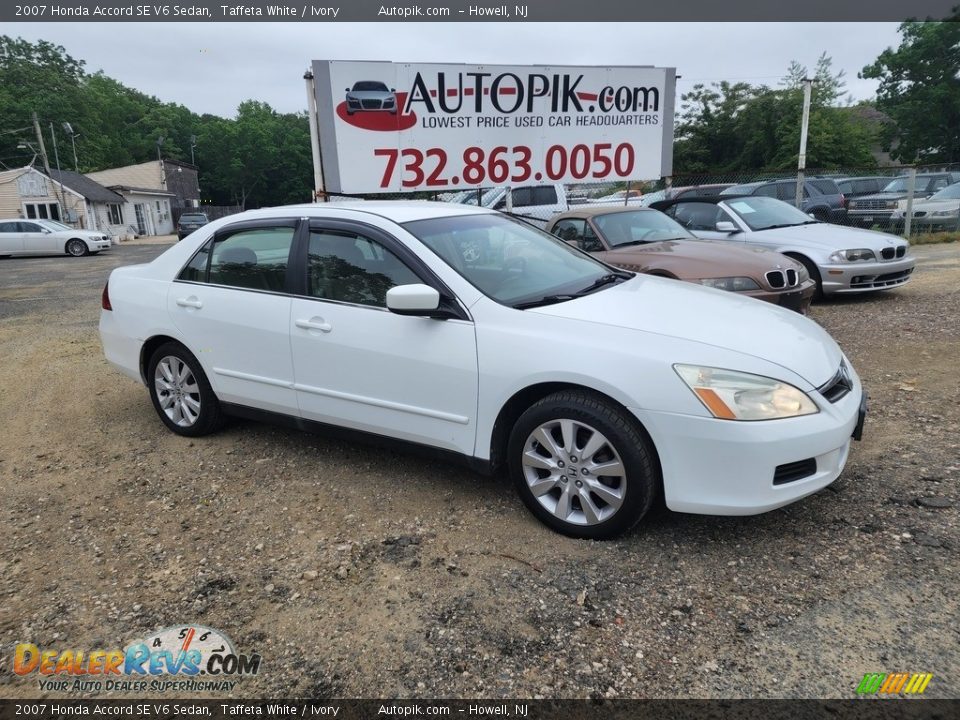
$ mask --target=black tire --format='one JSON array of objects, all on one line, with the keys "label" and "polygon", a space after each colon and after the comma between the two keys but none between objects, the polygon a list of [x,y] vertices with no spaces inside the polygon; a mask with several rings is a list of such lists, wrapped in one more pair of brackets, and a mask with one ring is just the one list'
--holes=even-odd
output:
[{"label": "black tire", "polygon": [[64,249],[66,253],[74,257],[81,257],[90,254],[89,248],[82,240],[74,238],[67,241]]},{"label": "black tire", "polygon": [[[508,443],[508,468],[521,499],[538,519],[556,531],[572,537],[601,540],[615,537],[633,528],[648,511],[660,487],[660,471],[652,445],[636,421],[623,410],[602,397],[583,391],[569,390],[549,395],[531,406],[516,422]],[[620,494],[621,504],[612,514],[593,524],[578,522],[575,513],[577,509],[586,521],[583,503],[578,497],[569,501],[574,513],[568,515],[573,521],[565,520],[550,511],[532,491],[524,467],[523,459],[535,432],[552,421],[569,420],[585,425],[601,434],[607,442],[588,460],[600,463],[609,462],[611,449],[618,456],[624,472],[618,484],[610,485],[600,477],[590,478],[590,482],[603,483]],[[575,479],[578,488],[582,478],[586,483],[590,473],[582,473],[588,463],[587,458],[566,455],[570,477],[541,495],[546,502],[552,502],[565,491],[560,489]],[[574,433],[574,452],[582,448],[589,436]],[[579,461],[582,466],[579,473],[573,463]],[[591,495],[595,504],[599,497]],[[580,489],[572,492],[591,492]],[[541,472],[527,468],[527,472]]]},{"label": "black tire", "polygon": [[791,254],[787,256],[804,265],[810,276],[816,283],[816,287],[812,301],[821,301],[824,297],[821,275],[818,268],[814,262],[804,256]]},{"label": "black tire", "polygon": [[[174,342],[168,342],[157,348],[148,362],[146,378],[151,399],[158,416],[171,431],[182,436],[196,437],[214,433],[225,424],[225,417],[218,399],[212,389],[197,359],[181,344]],[[156,380],[158,367],[162,361],[175,359],[187,367],[195,383],[184,382],[180,392],[184,398],[189,397],[199,408],[195,418],[188,424],[179,423],[169,416],[167,411],[163,406]],[[190,419],[188,414],[179,411],[185,422]],[[188,388],[196,386],[196,392],[190,392]]]}]

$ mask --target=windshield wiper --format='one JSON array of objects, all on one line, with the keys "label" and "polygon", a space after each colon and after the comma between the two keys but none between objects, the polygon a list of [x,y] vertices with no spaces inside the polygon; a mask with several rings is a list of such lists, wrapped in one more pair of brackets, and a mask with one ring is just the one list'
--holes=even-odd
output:
[{"label": "windshield wiper", "polygon": [[519,303],[512,305],[513,309],[526,309],[549,305],[578,298],[580,294],[556,294],[554,295],[547,295],[537,299]]},{"label": "windshield wiper", "polygon": [[758,231],[762,231],[772,229],[780,229],[790,227],[794,227],[799,225],[808,224],[805,222],[801,223],[794,223],[776,224],[756,229]]},{"label": "windshield wiper", "polygon": [[513,309],[526,309],[549,305],[579,298],[612,283],[631,278],[633,274],[625,272],[612,272],[601,276],[585,288],[574,293],[557,294],[549,295],[536,299],[519,303],[512,305]]},{"label": "windshield wiper", "polygon": [[577,297],[587,294],[607,285],[623,280],[628,279],[633,276],[625,273],[612,272],[604,275],[598,278],[592,283],[576,293]]}]

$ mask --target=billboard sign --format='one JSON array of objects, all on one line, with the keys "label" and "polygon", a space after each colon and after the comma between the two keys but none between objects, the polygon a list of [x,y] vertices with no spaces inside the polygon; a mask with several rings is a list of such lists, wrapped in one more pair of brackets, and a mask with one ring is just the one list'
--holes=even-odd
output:
[{"label": "billboard sign", "polygon": [[313,69],[321,153],[326,189],[331,192],[368,193],[399,191],[446,191],[486,186],[607,181],[658,178],[672,173],[675,72],[674,68],[634,67],[565,67],[395,63],[358,61],[314,61]]}]

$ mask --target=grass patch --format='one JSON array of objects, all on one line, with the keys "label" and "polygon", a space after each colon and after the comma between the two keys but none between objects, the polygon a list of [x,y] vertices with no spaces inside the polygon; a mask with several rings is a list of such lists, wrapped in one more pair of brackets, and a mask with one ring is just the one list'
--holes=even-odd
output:
[{"label": "grass patch", "polygon": [[909,242],[913,245],[935,244],[944,243],[951,243],[960,241],[960,231],[945,231],[947,232],[926,233],[914,234],[909,238]]}]

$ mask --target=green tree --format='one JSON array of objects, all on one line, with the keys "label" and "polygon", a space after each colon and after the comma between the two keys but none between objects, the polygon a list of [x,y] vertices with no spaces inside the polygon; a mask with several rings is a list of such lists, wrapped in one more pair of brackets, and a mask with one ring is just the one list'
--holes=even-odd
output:
[{"label": "green tree", "polygon": [[941,22],[906,21],[900,25],[901,41],[898,49],[886,48],[874,63],[863,68],[861,77],[880,80],[876,106],[892,118],[895,124],[887,129],[884,139],[892,157],[905,162],[960,162],[960,13],[956,7],[951,21]]},{"label": "green tree", "polygon": [[[797,164],[803,100],[802,81],[808,74],[808,69],[793,61],[784,77],[781,88],[722,82],[710,86],[696,85],[692,91],[683,95],[676,134],[675,165],[677,173],[709,173],[720,175],[742,171],[781,171],[794,169]],[[846,107],[839,107],[845,86],[844,71],[834,72],[830,56],[822,54],[812,75],[817,80],[812,94],[806,165],[812,168],[829,168],[874,165],[875,161],[870,151],[874,132]]]}]

